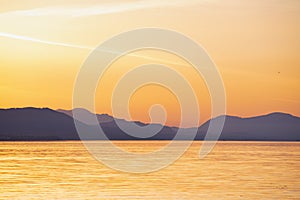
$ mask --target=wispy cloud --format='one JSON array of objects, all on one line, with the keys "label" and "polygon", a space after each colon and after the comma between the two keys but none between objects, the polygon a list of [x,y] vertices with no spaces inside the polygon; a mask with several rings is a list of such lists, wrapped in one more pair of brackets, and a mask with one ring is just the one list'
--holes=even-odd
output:
[{"label": "wispy cloud", "polygon": [[67,6],[45,7],[26,10],[19,10],[10,12],[4,14],[12,14],[26,16],[67,16],[74,17],[87,16],[100,15],[116,13],[143,9],[161,7],[166,7],[182,6],[186,4],[192,4],[202,2],[206,2],[206,0],[191,0],[187,1],[177,0],[168,1],[150,0],[144,0],[140,1],[134,1],[122,3],[114,4],[91,5],[87,7],[79,6]]}]

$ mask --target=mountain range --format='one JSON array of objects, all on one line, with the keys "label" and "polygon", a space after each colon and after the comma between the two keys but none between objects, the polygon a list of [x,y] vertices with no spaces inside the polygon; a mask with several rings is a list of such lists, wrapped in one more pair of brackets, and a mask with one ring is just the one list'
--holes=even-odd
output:
[{"label": "mountain range", "polygon": [[[26,108],[22,108],[0,109],[0,141],[44,141],[67,140],[75,140],[84,139],[88,140],[101,139],[106,139],[103,137],[99,138],[99,134],[95,134],[97,127],[95,124],[89,124],[87,121],[75,119],[77,124],[85,129],[87,133],[79,138],[74,122],[72,110],[54,110],[47,108],[37,108],[30,107]],[[183,133],[179,139],[185,140],[189,138],[189,131],[197,131],[195,140],[203,140],[206,134],[210,122],[216,120],[225,119],[225,123],[219,140],[244,141],[300,141],[300,118],[289,114],[281,113],[278,112],[265,115],[247,118],[231,116],[220,116],[207,121],[199,127],[195,128],[180,128]],[[96,114],[97,118],[106,136],[111,140],[170,140],[174,138],[179,128],[175,127],[164,126],[159,124],[147,124],[135,121],[127,121],[123,119],[118,119],[106,114]],[[139,128],[147,126],[150,130],[158,130],[156,135],[148,135],[148,133],[142,131],[138,138],[128,134],[118,127],[120,124],[128,130],[134,132],[138,132]],[[80,113],[87,118],[94,115],[88,111],[83,109],[77,109],[73,110]]]}]

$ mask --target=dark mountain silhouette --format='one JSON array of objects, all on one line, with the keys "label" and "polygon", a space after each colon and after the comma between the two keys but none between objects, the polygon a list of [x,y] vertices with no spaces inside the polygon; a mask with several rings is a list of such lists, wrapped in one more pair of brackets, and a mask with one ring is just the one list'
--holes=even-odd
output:
[{"label": "dark mountain silhouette", "polygon": [[20,108],[15,109],[0,109],[0,140],[66,140],[79,139],[74,125],[73,118],[62,113],[57,112],[53,110],[46,108],[39,109],[35,108]]},{"label": "dark mountain silhouette", "polygon": [[[98,114],[96,115],[97,117],[99,122],[102,123],[109,123],[114,121],[114,118],[112,116],[105,114]],[[90,115],[94,115],[92,113],[87,110],[81,108],[77,108],[73,110],[79,112],[82,114],[86,115],[86,116]],[[73,113],[72,113],[73,111],[72,110],[68,110],[58,109],[57,111],[65,114],[73,118]]]},{"label": "dark mountain silhouette", "polygon": [[[289,114],[281,113],[271,113],[271,114],[260,116],[247,118],[243,118],[230,116],[221,116],[212,120],[220,120],[221,118],[225,118],[225,124],[221,135],[219,139],[222,140],[253,140],[276,141],[300,141],[300,118],[293,116]],[[203,139],[208,127],[209,122],[207,122],[201,126],[198,132],[196,139]]]},{"label": "dark mountain silhouette", "polygon": [[[72,111],[60,110],[55,111],[47,108],[18,108],[14,109],[0,109],[0,140],[5,141],[28,141],[67,140],[80,140],[76,130],[73,118]],[[288,114],[280,113],[273,113],[271,114],[248,118],[244,118],[229,116],[220,116],[211,120],[219,120],[225,117],[225,125],[219,140],[246,140],[269,141],[300,141],[300,118]],[[132,122],[121,119],[117,119],[105,114],[96,116],[107,137],[112,140],[135,140],[139,139],[160,140],[171,140],[176,134],[179,128],[164,126],[157,124],[147,124],[140,122]],[[80,112],[84,117],[82,121],[77,120],[77,124],[86,132],[81,139],[104,139],[104,137],[100,138],[97,132],[97,126],[94,124],[90,124],[85,119],[91,117],[92,113],[83,109],[77,109],[73,112]],[[211,119],[198,128],[193,128],[194,131],[197,131],[196,140],[203,140],[206,134]],[[119,128],[120,123],[129,133],[134,133],[139,134],[140,139],[127,134]],[[189,139],[189,129],[180,129],[184,134],[178,139]],[[155,135],[147,135],[154,131],[158,133]]]},{"label": "dark mountain silhouette", "polygon": [[[5,141],[18,141],[59,140],[78,140],[80,139],[77,133],[73,118],[72,117],[72,111],[56,111],[46,108],[30,108],[0,109],[0,140]],[[97,115],[98,120],[107,137],[112,140],[129,140],[140,139],[129,135],[121,130],[116,123],[116,121],[118,122],[130,131],[134,131],[131,126],[135,124],[139,127],[145,126],[148,124],[131,122],[120,119],[115,119],[108,115]],[[99,137],[96,125],[87,123],[87,119],[80,122],[78,121],[79,126],[87,132],[81,139],[106,139],[103,137]],[[150,124],[150,128],[159,126],[160,131],[154,136],[147,139],[165,139],[166,135],[168,139],[172,139],[176,132],[169,127],[164,127],[160,125]],[[88,118],[93,114],[88,111],[83,109],[78,109],[75,111],[83,113],[84,118]],[[144,138],[147,138],[147,133],[145,133]]]}]

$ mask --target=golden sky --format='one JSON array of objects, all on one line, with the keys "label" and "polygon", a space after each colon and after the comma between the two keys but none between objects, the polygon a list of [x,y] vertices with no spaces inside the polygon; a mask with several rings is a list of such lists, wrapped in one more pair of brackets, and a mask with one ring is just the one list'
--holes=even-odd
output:
[{"label": "golden sky", "polygon": [[[191,38],[204,47],[218,67],[224,82],[227,98],[227,114],[242,116],[252,116],[277,111],[300,115],[300,0],[252,0],[233,0],[223,1],[219,0],[155,1],[148,0],[140,1],[104,1],[98,2],[94,0],[79,1],[37,0],[0,0],[0,108],[32,106],[68,109],[72,109],[72,94],[75,79],[80,67],[89,54],[97,45],[116,34],[138,28],[147,27],[155,27],[175,30]],[[140,88],[130,99],[129,107],[134,120],[149,121],[148,110],[153,104],[163,104],[168,114],[167,125],[178,125],[180,112],[176,98],[170,91],[156,85],[150,85]],[[179,71],[189,80],[198,98],[201,111],[201,122],[208,120],[210,113],[210,102],[209,95],[203,80],[185,61],[171,54],[159,52],[143,51],[136,54],[146,55]],[[120,76],[135,65],[148,63],[154,61],[128,55],[116,61],[101,82],[98,88],[105,87],[104,94],[99,95],[102,99],[96,98],[96,104],[97,112],[111,114],[110,101],[110,92]]]}]

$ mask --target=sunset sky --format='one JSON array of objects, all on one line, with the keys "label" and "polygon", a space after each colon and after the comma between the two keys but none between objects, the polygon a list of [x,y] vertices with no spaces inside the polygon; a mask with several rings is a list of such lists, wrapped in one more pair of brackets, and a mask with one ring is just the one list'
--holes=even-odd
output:
[{"label": "sunset sky", "polygon": [[[191,38],[204,47],[217,66],[223,79],[227,97],[227,115],[250,116],[278,111],[285,112],[300,116],[300,0],[233,0],[223,1],[219,0],[157,1],[104,1],[100,3],[95,0],[50,0],[29,0],[25,1],[17,0],[0,0],[0,108],[23,107],[49,107],[53,109],[71,109],[73,87],[78,71],[90,52],[102,42],[119,33],[142,27],[156,27],[174,30]],[[156,62],[167,65],[177,70],[187,78],[196,92],[201,110],[201,122],[208,120],[210,112],[210,98],[203,80],[186,61],[168,53],[147,50],[135,53],[143,56],[126,56],[116,61],[100,82],[99,89],[104,88],[104,94],[97,94],[96,103],[97,112],[111,114],[110,101],[110,93],[115,83],[126,71],[136,65]],[[176,97],[167,90],[156,85],[150,85],[142,88],[134,94],[130,100],[130,109],[133,119],[148,122],[149,118],[147,111],[152,104],[163,104],[168,113],[167,125],[179,125],[180,111]],[[118,117],[124,117],[121,113]]]}]

